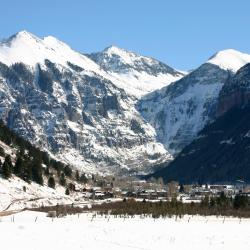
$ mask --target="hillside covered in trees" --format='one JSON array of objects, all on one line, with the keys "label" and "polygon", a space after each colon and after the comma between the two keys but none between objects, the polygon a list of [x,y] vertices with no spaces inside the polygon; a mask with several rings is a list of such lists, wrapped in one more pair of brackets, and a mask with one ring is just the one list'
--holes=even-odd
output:
[{"label": "hillside covered in trees", "polygon": [[65,164],[50,157],[47,152],[44,152],[35,147],[29,142],[17,135],[12,131],[1,121],[0,122],[0,176],[7,179],[14,175],[19,177],[28,183],[32,181],[44,186],[44,180],[47,180],[47,185],[54,189],[57,181],[62,187],[63,185],[66,189],[66,193],[69,194],[69,190],[68,186],[72,188],[71,183],[67,184],[67,178],[81,182],[85,182],[88,180],[84,174],[80,175],[78,171],[73,174],[71,167]]}]

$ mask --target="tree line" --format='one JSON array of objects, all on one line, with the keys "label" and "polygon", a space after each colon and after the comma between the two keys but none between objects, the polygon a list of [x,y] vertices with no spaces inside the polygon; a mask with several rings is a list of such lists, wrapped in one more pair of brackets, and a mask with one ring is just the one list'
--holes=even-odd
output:
[{"label": "tree line", "polygon": [[66,194],[69,194],[70,191],[75,189],[74,188],[73,184],[67,184],[66,177],[70,178],[82,183],[86,183],[88,180],[84,173],[80,175],[78,170],[73,174],[72,168],[68,165],[65,164],[50,157],[47,152],[42,151],[37,148],[27,141],[21,137],[17,135],[6,126],[3,121],[0,120],[0,140],[12,148],[16,151],[15,157],[9,154],[5,154],[5,150],[0,146],[0,154],[4,159],[3,164],[0,160],[0,173],[4,178],[8,179],[14,174],[28,183],[32,181],[36,182],[40,185],[44,185],[44,176],[46,176],[48,181],[48,186],[55,189],[56,183],[56,179],[58,179],[59,184],[66,187]]},{"label": "tree line", "polygon": [[227,197],[223,192],[217,197],[212,197],[210,198],[207,196],[203,199],[201,203],[184,203],[174,198],[170,201],[166,201],[152,202],[144,200],[142,201],[137,201],[133,199],[128,199],[124,198],[124,200],[120,202],[110,203],[105,203],[98,205],[93,205],[92,209],[103,215],[109,214],[116,215],[150,215],[155,218],[164,217],[169,217],[176,216],[181,217],[185,215],[198,215],[207,216],[211,215],[220,216],[250,217],[250,200],[248,196],[243,194],[238,194],[233,197]]}]

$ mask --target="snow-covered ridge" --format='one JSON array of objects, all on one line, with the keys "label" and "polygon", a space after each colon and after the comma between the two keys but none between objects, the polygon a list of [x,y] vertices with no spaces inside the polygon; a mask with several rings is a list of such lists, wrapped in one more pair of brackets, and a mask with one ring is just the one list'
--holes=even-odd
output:
[{"label": "snow-covered ridge", "polygon": [[[152,166],[172,158],[169,152],[178,152],[182,147],[191,142],[202,127],[213,118],[214,111],[219,93],[229,74],[228,70],[234,70],[248,60],[248,56],[236,51],[223,51],[218,53],[199,68],[186,75],[157,60],[112,46],[101,52],[85,55],[73,50],[66,44],[51,36],[40,39],[27,31],[22,31],[0,43],[0,61],[8,66],[0,64],[0,117],[7,121],[10,128],[38,146],[52,153],[60,159],[82,168],[89,172],[103,172],[108,173],[121,170],[123,172],[133,169],[143,173],[152,171]],[[138,99],[143,99],[139,111],[134,107]],[[25,65],[11,65],[20,61]]]},{"label": "snow-covered ridge", "polygon": [[[104,173],[127,172],[132,169],[141,172],[151,172],[154,164],[171,159],[171,155],[166,151],[163,145],[157,142],[154,128],[144,121],[135,108],[136,94],[129,81],[128,76],[124,77],[104,70],[91,59],[73,50],[66,44],[51,36],[41,39],[26,31],[22,31],[0,43],[0,116],[8,125],[11,129],[37,146],[49,152],[59,159],[87,172],[100,172]],[[154,82],[149,79],[156,77],[148,74],[143,67],[140,76],[144,76],[150,86]],[[142,94],[146,92],[141,81]]]},{"label": "snow-covered ridge", "polygon": [[206,63],[178,81],[161,90],[153,92],[141,99],[138,104],[138,108],[143,116],[157,131],[158,140],[164,144],[166,149],[173,154],[178,154],[182,148],[191,143],[199,131],[210,121],[215,117],[215,108],[218,100],[219,94],[224,84],[229,77],[229,73],[218,66],[210,63]]},{"label": "snow-covered ridge", "polygon": [[108,47],[102,51],[104,52],[103,53],[111,57],[115,55],[115,56],[119,56],[121,61],[128,64],[133,64],[134,62],[139,60],[142,59],[146,61],[151,64],[157,62],[153,58],[147,57],[142,56],[130,51],[120,48],[116,46],[112,45],[112,46]]},{"label": "snow-covered ridge", "polygon": [[116,86],[123,89],[132,96],[140,97],[154,90],[162,88],[170,83],[179,79],[184,75],[183,73],[175,70],[165,64],[154,59],[153,58],[141,56],[129,51],[113,46],[106,49],[102,52],[94,53],[89,56],[84,55],[72,49],[70,46],[54,37],[50,36],[40,38],[26,31],[21,31],[0,43],[0,61],[9,66],[15,63],[21,62],[35,69],[36,64],[44,65],[46,59],[58,65],[69,68],[68,62],[78,66],[85,70],[85,73],[90,72],[97,74],[112,81]]},{"label": "snow-covered ridge", "polygon": [[114,77],[114,82],[116,82],[117,86],[125,89],[128,93],[137,97],[140,97],[153,91],[161,88],[168,85],[173,82],[183,77],[186,74],[174,69],[163,63],[153,58],[139,55],[133,52],[114,46],[110,46],[101,52],[93,53],[88,56],[99,65],[103,69]]},{"label": "snow-covered ridge", "polygon": [[11,65],[18,62],[21,62],[30,66],[34,67],[37,63],[44,64],[45,58],[53,62],[61,65],[66,66],[68,61],[73,63],[81,67],[86,70],[95,71],[99,71],[99,66],[87,57],[73,50],[66,44],[51,36],[46,37],[42,39],[26,31],[22,31],[12,36],[8,39],[0,43],[0,61],[7,65]]},{"label": "snow-covered ridge", "polygon": [[193,140],[200,130],[209,122],[216,118],[216,109],[221,91],[232,75],[240,68],[250,62],[250,55],[231,49],[218,52],[198,68],[189,73],[181,79],[158,91],[155,91],[143,97],[139,103],[139,109],[144,117],[157,131],[158,138],[172,154],[176,154]]},{"label": "snow-covered ridge", "polygon": [[225,70],[229,70],[233,72],[235,72],[245,65],[246,64],[250,62],[250,55],[233,49],[226,49],[228,50],[223,50],[218,52],[210,58],[207,62],[208,63],[214,64]]}]

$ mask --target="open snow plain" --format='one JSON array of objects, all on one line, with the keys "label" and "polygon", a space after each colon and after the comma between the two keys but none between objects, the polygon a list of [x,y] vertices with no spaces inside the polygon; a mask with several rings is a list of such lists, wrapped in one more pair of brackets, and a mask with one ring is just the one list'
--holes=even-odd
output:
[{"label": "open snow plain", "polygon": [[13,215],[0,217],[0,231],[1,249],[9,250],[20,249],[33,250],[58,249],[63,250],[70,249],[74,250],[83,249],[121,250],[128,249],[137,249],[154,250],[169,249],[173,250],[187,249],[198,250],[210,249],[217,250],[228,249],[226,250],[234,249],[245,250],[250,249],[250,219],[214,217],[186,216],[182,219],[170,218],[164,219],[142,218],[138,216],[133,218],[119,218],[100,216],[93,217],[92,213],[86,214],[74,215],[61,218],[50,219],[43,213],[26,211]]}]

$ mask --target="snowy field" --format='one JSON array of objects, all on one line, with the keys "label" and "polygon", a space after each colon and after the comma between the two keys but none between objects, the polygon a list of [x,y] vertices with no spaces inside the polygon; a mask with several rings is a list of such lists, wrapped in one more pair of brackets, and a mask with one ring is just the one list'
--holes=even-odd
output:
[{"label": "snowy field", "polygon": [[194,217],[186,216],[182,219],[153,219],[149,218],[143,219],[139,217],[125,219],[110,217],[111,218],[100,217],[92,218],[92,214],[83,214],[54,219],[48,218],[44,213],[24,211],[18,214],[4,217],[0,217],[0,230],[1,248],[6,250],[21,249],[31,250],[58,249],[62,250],[71,249],[75,250],[82,249],[122,250],[125,249],[149,249],[147,250],[176,249],[200,250],[209,249],[217,250],[226,249],[228,250],[233,249],[246,250],[250,249],[250,219],[225,218],[207,217]]},{"label": "snowy field", "polygon": [[[46,186],[41,186],[33,182],[29,184],[21,179],[16,177],[12,177],[11,179],[7,180],[0,177],[0,211],[13,210],[20,210],[18,209],[37,207],[44,205],[45,206],[50,206],[63,203],[65,204],[69,204],[73,203],[75,198],[80,198],[76,195],[68,196],[65,195],[65,188],[58,185],[56,189],[52,189]],[[24,186],[26,187],[26,192],[22,191]]]}]

